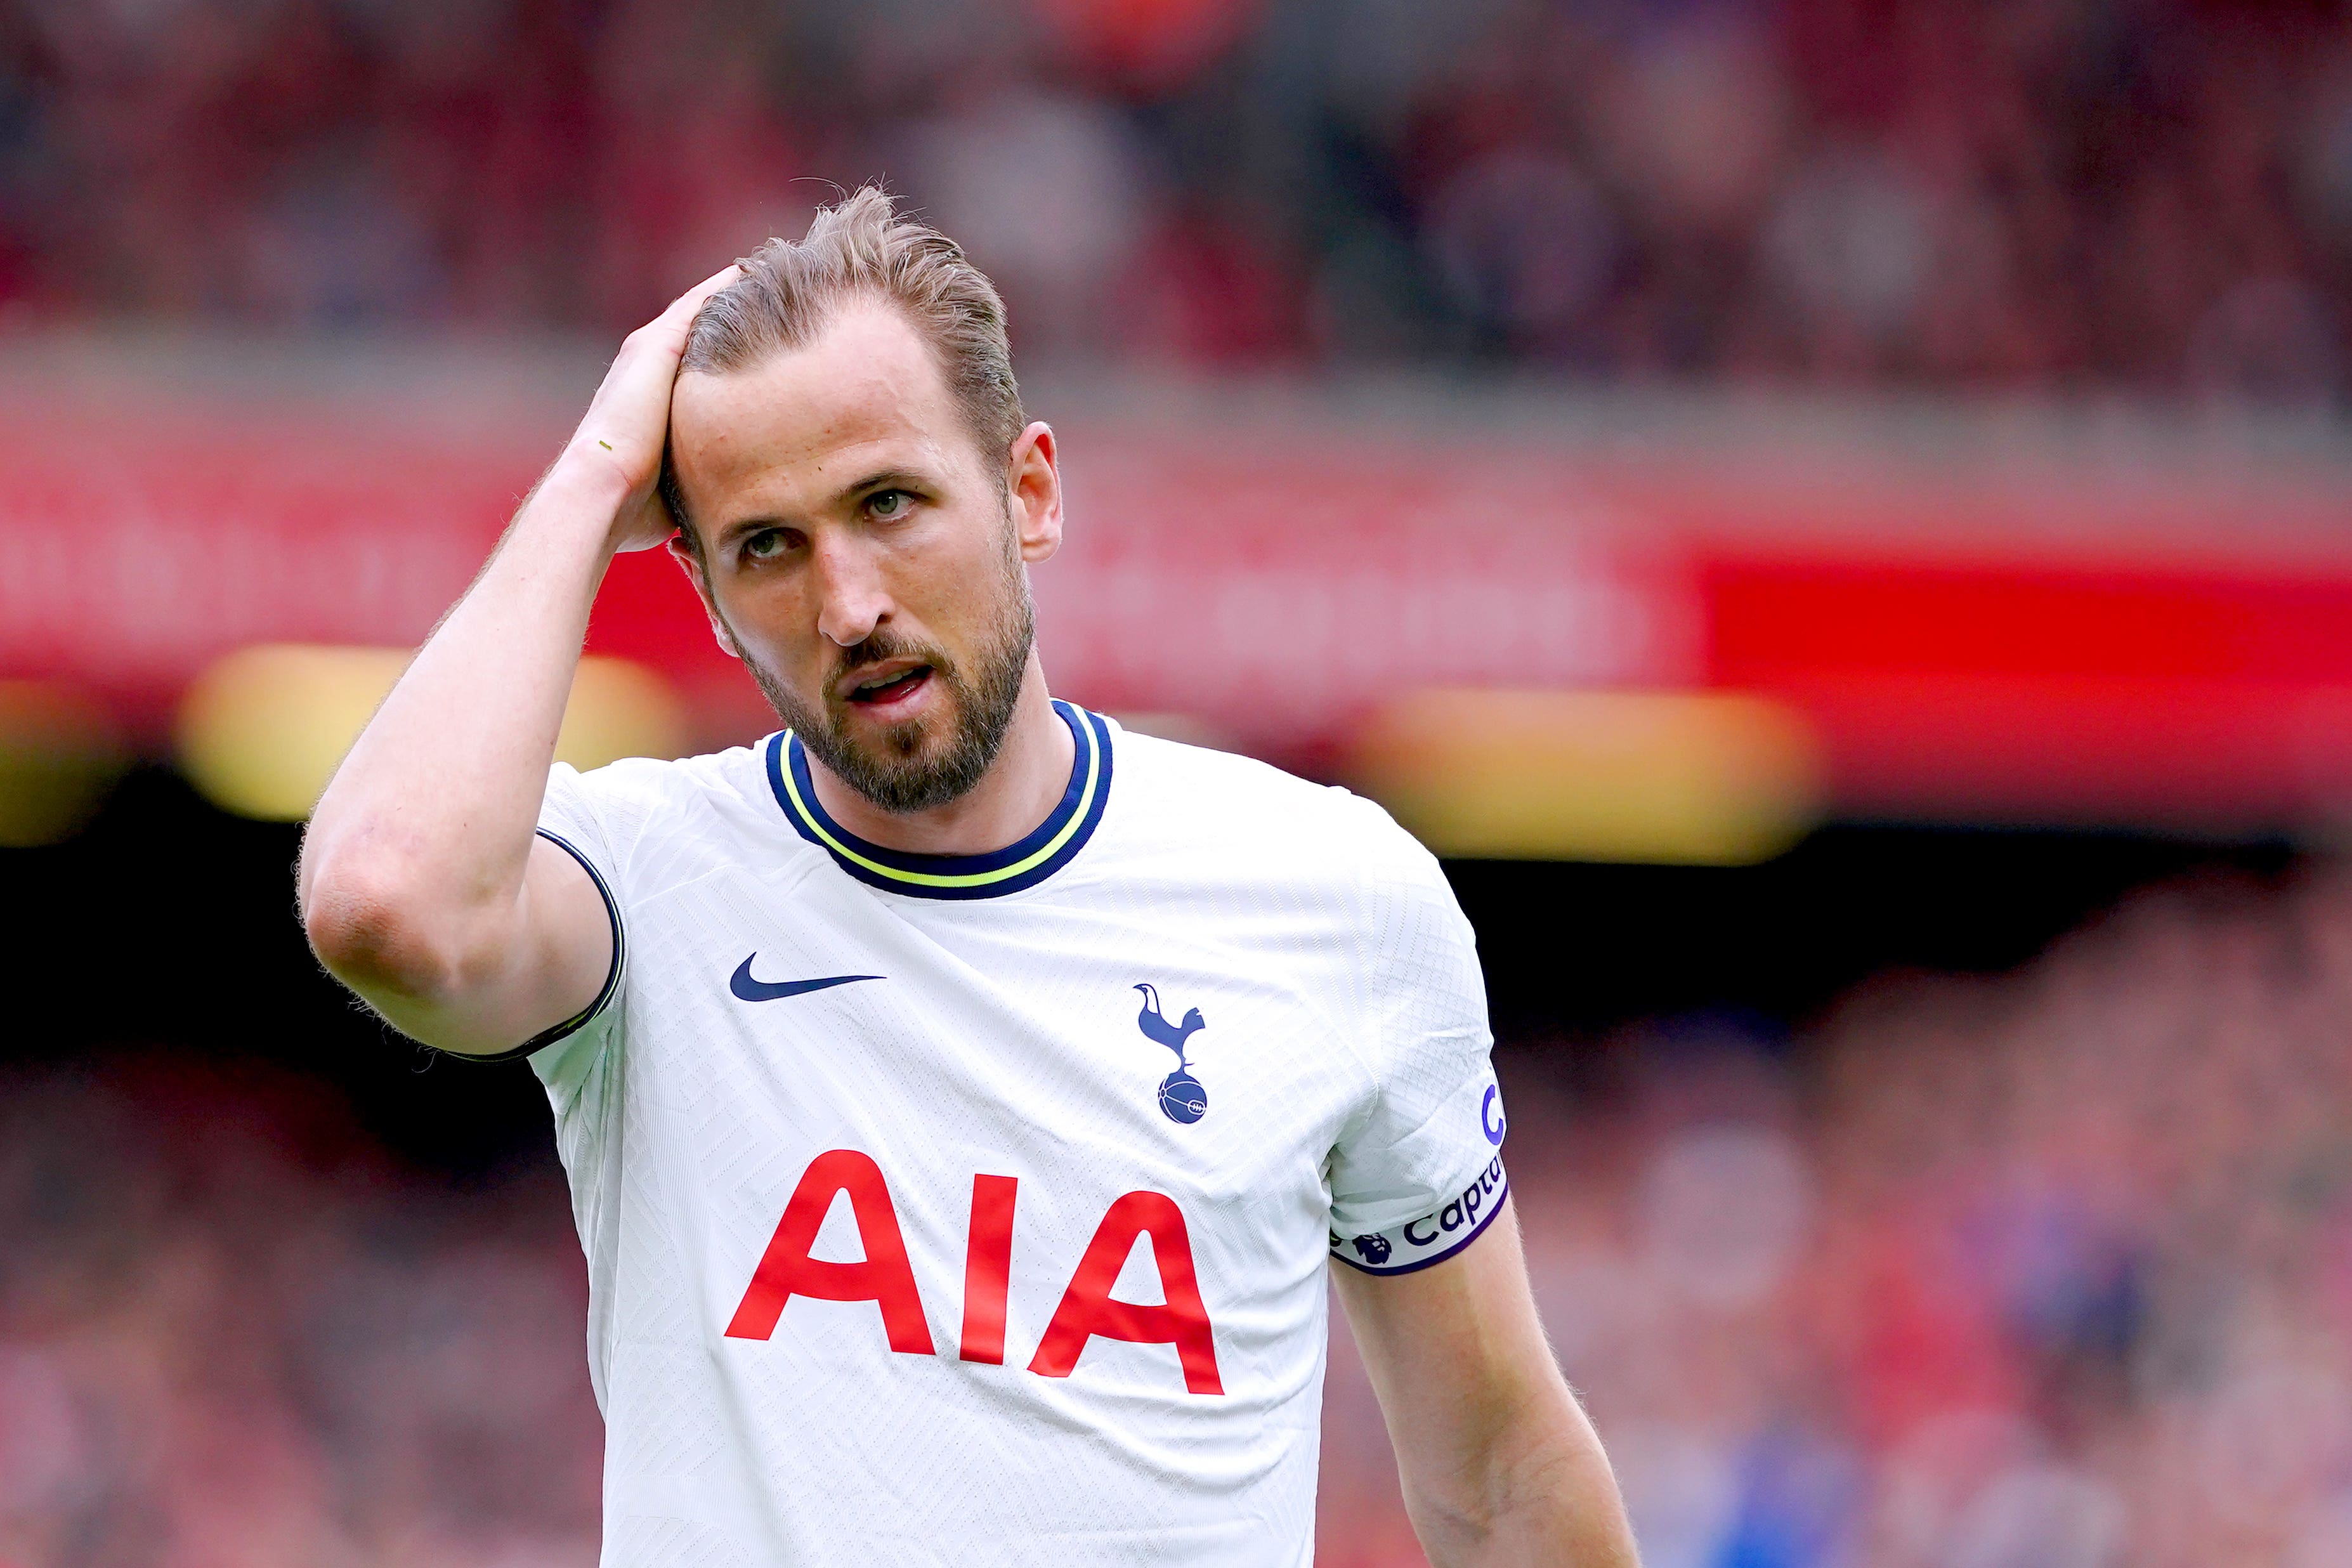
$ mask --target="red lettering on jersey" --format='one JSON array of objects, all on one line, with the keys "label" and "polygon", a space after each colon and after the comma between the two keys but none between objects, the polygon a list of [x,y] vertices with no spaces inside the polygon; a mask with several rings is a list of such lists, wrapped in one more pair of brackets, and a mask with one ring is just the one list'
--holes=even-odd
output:
[{"label": "red lettering on jersey", "polygon": [[[873,1300],[879,1306],[889,1346],[898,1353],[935,1354],[896,1213],[882,1172],[870,1156],[857,1151],[837,1150],[819,1154],[805,1170],[725,1332],[730,1337],[765,1340],[772,1336],[792,1295],[836,1301]],[[865,1261],[845,1264],[814,1259],[810,1251],[837,1194],[848,1193]]]},{"label": "red lettering on jersey", "polygon": [[964,1309],[960,1355],[966,1362],[1003,1365],[1012,1243],[1017,1186],[1017,1178],[980,1173],[974,1177],[964,1290]]},{"label": "red lettering on jersey", "polygon": [[[1116,1201],[1100,1223],[1061,1300],[1028,1370],[1050,1377],[1068,1377],[1090,1337],[1097,1336],[1140,1343],[1172,1343],[1177,1347],[1189,1393],[1222,1395],[1212,1325],[1200,1295],[1184,1218],[1171,1197],[1155,1192],[1130,1192]],[[1166,1304],[1142,1305],[1112,1300],[1109,1293],[1139,1235],[1150,1234]]]}]

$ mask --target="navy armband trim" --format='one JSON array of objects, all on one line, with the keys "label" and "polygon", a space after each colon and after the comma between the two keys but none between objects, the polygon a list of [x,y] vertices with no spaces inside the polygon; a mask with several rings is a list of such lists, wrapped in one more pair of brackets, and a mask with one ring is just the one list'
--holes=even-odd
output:
[{"label": "navy armband trim", "polygon": [[1437,1211],[1390,1229],[1349,1237],[1331,1237],[1331,1257],[1363,1273],[1384,1278],[1412,1273],[1444,1261],[1467,1247],[1495,1220],[1508,1195],[1507,1177],[1498,1154],[1463,1192]]},{"label": "navy armband trim", "polygon": [[625,930],[616,900],[599,872],[583,853],[562,837],[542,827],[535,830],[537,837],[546,839],[572,858],[589,876],[604,905],[613,934],[612,955],[606,977],[597,995],[582,1012],[512,1048],[490,1054],[444,1052],[439,1053],[478,1063],[504,1062],[528,1057],[574,1034],[600,1015],[616,994],[623,969],[625,940]]}]

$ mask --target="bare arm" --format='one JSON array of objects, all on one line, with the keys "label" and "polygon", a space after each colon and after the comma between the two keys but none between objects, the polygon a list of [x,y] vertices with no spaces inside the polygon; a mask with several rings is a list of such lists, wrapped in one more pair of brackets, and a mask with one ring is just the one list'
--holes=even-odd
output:
[{"label": "bare arm", "polygon": [[661,542],[671,524],[655,492],[677,367],[693,314],[733,268],[697,288],[625,341],[578,431],[518,513],[486,569],[422,649],[338,770],[307,828],[297,885],[305,930],[323,963],[404,1033],[446,1050],[484,1054],[505,1050],[575,1015],[596,996],[613,957],[610,920],[588,874],[564,852],[535,836],[535,827],[593,598],[614,552]]},{"label": "bare arm", "polygon": [[1635,1568],[1635,1549],[1612,1474],[1594,1432],[1558,1368],[1536,1315],[1514,1213],[1505,1213],[1476,1242],[1445,1262],[1412,1274],[1381,1278],[1336,1268],[1339,1293],[1380,1401],[1398,1461],[1407,1510],[1433,1565],[1448,1568]]}]

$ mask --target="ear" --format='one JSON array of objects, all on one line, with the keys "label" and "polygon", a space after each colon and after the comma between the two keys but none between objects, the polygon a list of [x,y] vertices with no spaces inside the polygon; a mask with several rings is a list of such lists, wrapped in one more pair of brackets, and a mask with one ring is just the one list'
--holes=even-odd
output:
[{"label": "ear", "polygon": [[716,641],[724,653],[740,659],[741,655],[716,605],[699,559],[681,531],[671,535],[667,544],[668,553],[685,574],[703,604]]},{"label": "ear", "polygon": [[1062,539],[1063,511],[1055,435],[1046,424],[1035,421],[1027,426],[1015,442],[1008,458],[1008,488],[1017,526],[1022,560],[1035,564],[1051,558],[1057,551]]}]

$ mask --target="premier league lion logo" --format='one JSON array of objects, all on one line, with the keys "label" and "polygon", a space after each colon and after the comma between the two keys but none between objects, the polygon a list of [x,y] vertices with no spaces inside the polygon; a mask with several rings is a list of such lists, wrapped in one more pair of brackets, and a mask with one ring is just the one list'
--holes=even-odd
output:
[{"label": "premier league lion logo", "polygon": [[1144,1036],[1175,1052],[1179,1065],[1159,1086],[1158,1098],[1160,1108],[1172,1121],[1188,1125],[1199,1121],[1206,1110],[1207,1098],[1204,1087],[1190,1073],[1186,1055],[1186,1040],[1206,1025],[1199,1008],[1189,1009],[1180,1024],[1170,1024],[1163,1016],[1156,989],[1149,984],[1139,984],[1134,986],[1146,999],[1137,1021]]},{"label": "premier league lion logo", "polygon": [[1350,1243],[1366,1263],[1377,1266],[1387,1262],[1392,1253],[1392,1244],[1383,1236],[1376,1233],[1354,1237]]}]

